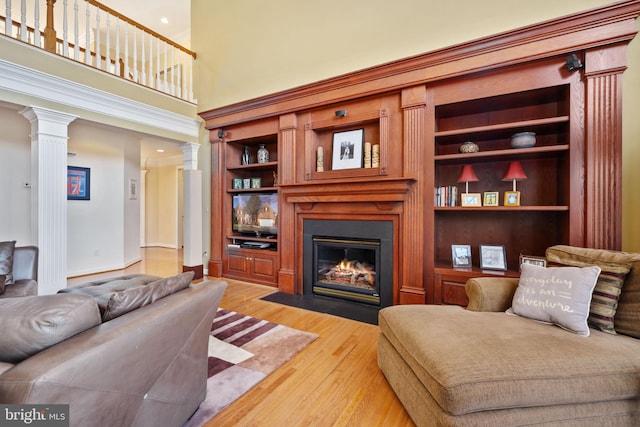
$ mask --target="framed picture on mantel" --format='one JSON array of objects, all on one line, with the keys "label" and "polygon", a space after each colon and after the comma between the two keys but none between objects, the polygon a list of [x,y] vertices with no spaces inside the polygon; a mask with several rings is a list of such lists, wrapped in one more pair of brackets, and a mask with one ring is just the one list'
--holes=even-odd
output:
[{"label": "framed picture on mantel", "polygon": [[333,134],[333,142],[332,165],[332,170],[350,169],[361,168],[363,160],[363,147],[364,129],[357,129],[341,132],[337,132]]}]

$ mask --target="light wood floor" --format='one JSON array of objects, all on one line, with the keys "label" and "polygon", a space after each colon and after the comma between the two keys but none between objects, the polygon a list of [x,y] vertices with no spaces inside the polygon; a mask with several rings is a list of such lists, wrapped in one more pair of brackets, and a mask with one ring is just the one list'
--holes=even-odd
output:
[{"label": "light wood floor", "polygon": [[[377,366],[376,351],[378,327],[363,323],[325,314],[317,313],[260,300],[263,296],[276,292],[275,288],[226,279],[228,287],[221,304],[223,308],[317,334],[319,338],[284,365],[212,419],[206,426],[257,426],[261,427],[284,426],[409,426],[414,425]],[[143,261],[122,270],[70,279],[68,285],[79,284],[98,279],[132,273],[144,273],[161,276],[169,276],[182,271],[181,251],[161,248],[148,248],[143,250]]]}]

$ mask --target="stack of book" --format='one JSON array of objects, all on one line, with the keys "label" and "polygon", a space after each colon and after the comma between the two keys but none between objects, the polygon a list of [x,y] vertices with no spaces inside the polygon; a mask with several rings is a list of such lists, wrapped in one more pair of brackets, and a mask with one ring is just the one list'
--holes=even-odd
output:
[{"label": "stack of book", "polygon": [[457,200],[458,190],[456,186],[441,186],[435,188],[435,198],[434,203],[436,207],[447,207],[456,206]]}]

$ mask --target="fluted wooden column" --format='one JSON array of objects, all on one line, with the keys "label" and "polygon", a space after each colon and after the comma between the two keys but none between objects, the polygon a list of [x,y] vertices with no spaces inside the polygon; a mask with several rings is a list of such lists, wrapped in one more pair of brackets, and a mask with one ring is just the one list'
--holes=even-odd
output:
[{"label": "fluted wooden column", "polygon": [[[296,245],[295,238],[295,213],[293,204],[287,203],[280,196],[278,213],[279,253],[280,265],[278,279],[279,291],[287,293],[302,293],[295,288],[296,278],[295,266],[297,258],[295,252]],[[297,123],[297,118],[295,114],[288,114],[280,117],[280,139],[278,145],[278,184],[293,184],[295,180],[295,151]]]},{"label": "fluted wooden column", "polygon": [[203,253],[202,228],[202,171],[198,169],[198,150],[201,144],[193,143],[185,143],[181,145],[184,157],[183,194],[183,212],[184,216],[183,227],[184,244],[183,257],[183,271],[194,271],[194,279],[203,278],[203,263],[202,259]]},{"label": "fluted wooden column", "polygon": [[401,242],[402,254],[400,258],[401,270],[399,303],[425,303],[426,293],[424,281],[425,262],[424,245],[424,207],[425,189],[424,180],[420,178],[424,172],[425,158],[425,132],[426,90],[425,86],[419,86],[402,90],[402,103],[404,128],[403,135],[404,154],[403,159],[404,176],[416,179],[405,199],[402,225]]},{"label": "fluted wooden column", "polygon": [[[210,130],[211,154],[211,176],[210,211],[211,215],[210,228],[210,251],[208,265],[208,276],[221,277],[223,270],[223,247],[226,247],[223,230],[223,217],[220,213],[224,207],[223,198],[224,191],[222,190],[224,173],[224,131],[221,129]],[[218,132],[222,134],[218,138]]]},{"label": "fluted wooden column", "polygon": [[55,111],[33,106],[20,111],[31,122],[31,151],[32,155],[31,176],[32,186],[31,223],[32,244],[39,246],[38,294],[53,294],[66,286],[67,272],[67,157],[68,125],[77,117]]},{"label": "fluted wooden column", "polygon": [[585,120],[586,125],[585,158],[585,175],[586,180],[585,209],[586,214],[585,231],[585,243],[586,247],[620,250],[622,245],[622,76],[627,64],[627,44],[620,44],[602,48],[587,50],[585,56],[586,97]]}]

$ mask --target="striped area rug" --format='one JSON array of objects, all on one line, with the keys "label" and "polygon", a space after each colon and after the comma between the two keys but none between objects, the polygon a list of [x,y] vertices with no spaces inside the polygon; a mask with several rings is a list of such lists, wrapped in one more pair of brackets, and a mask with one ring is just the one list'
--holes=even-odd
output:
[{"label": "striped area rug", "polygon": [[212,325],[209,341],[207,396],[191,419],[186,423],[185,427],[201,426],[223,409],[281,366],[318,337],[318,335],[298,330],[274,323],[244,315],[236,312],[219,309]]}]

